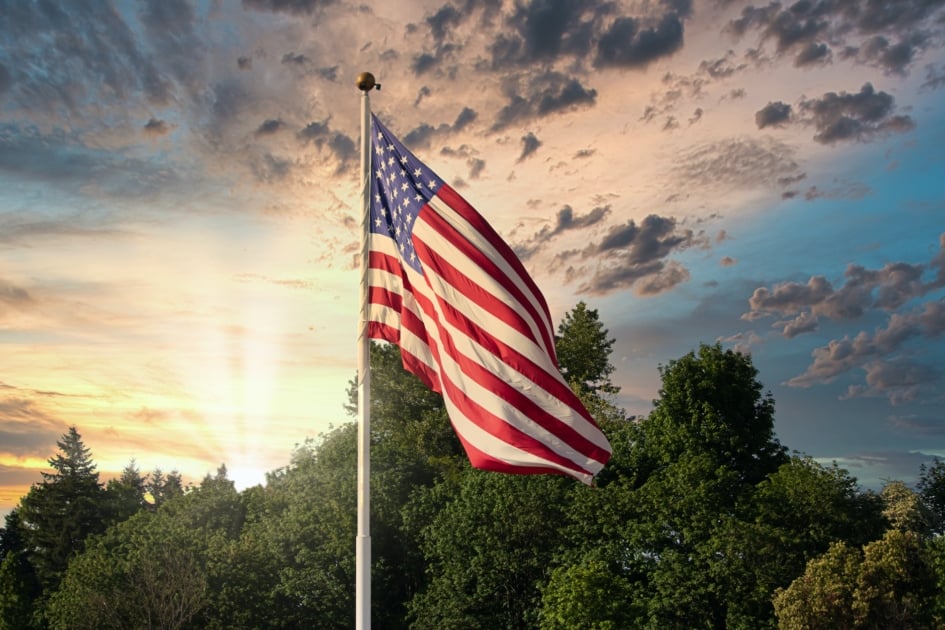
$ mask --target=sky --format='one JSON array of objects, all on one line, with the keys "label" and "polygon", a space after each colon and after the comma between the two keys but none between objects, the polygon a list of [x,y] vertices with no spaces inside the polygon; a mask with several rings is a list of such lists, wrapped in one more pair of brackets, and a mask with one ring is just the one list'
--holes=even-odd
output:
[{"label": "sky", "polygon": [[295,447],[351,419],[342,409],[355,371],[358,297],[360,71],[371,71],[382,87],[369,95],[372,111],[423,161],[465,196],[516,251],[548,300],[555,323],[581,300],[595,310],[613,338],[619,404],[631,415],[645,416],[659,392],[659,368],[708,342],[748,353],[776,404],[775,434],[788,449],[846,468],[867,489],[894,478],[914,482],[921,464],[945,454],[945,5],[942,0],[825,0],[790,3],[726,0],[362,0],[99,0],[0,0],[0,512],[11,509],[45,469],[67,427],[76,425],[105,480],[133,461],[142,472],[176,470],[194,482],[224,463],[240,488],[263,482],[265,472],[286,466]]}]

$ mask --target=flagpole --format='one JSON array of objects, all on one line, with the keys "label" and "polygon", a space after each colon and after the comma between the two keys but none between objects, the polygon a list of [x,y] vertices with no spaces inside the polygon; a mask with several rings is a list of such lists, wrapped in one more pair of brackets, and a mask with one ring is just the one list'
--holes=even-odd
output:
[{"label": "flagpole", "polygon": [[356,630],[371,630],[371,550],[370,527],[370,343],[368,335],[368,285],[367,278],[369,258],[370,220],[371,161],[370,112],[369,91],[377,86],[373,74],[363,71],[357,78],[357,86],[361,92],[361,185],[362,219],[360,273],[360,296],[358,334],[358,364],[357,368],[358,400],[358,448],[357,534],[356,545]]}]

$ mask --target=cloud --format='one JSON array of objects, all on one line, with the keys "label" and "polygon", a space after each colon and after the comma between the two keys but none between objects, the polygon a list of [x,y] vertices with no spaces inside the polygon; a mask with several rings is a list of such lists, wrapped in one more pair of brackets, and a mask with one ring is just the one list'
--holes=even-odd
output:
[{"label": "cloud", "polygon": [[319,150],[327,150],[333,155],[337,162],[336,173],[340,173],[349,165],[355,162],[359,157],[358,150],[354,141],[345,134],[332,130],[327,119],[325,122],[314,121],[298,132],[297,136],[301,141],[314,144]]},{"label": "cloud", "polygon": [[0,62],[0,95],[8,91],[12,85],[13,81],[12,75],[6,65]]},{"label": "cloud", "polygon": [[939,371],[902,357],[885,358],[902,350],[905,343],[913,338],[922,337],[931,339],[940,337],[945,330],[945,301],[929,302],[909,313],[891,315],[885,328],[879,328],[872,335],[862,331],[853,338],[846,337],[830,341],[827,345],[814,349],[812,353],[813,361],[803,373],[787,381],[787,385],[793,387],[807,387],[821,383],[830,383],[839,376],[855,368],[863,368],[867,374],[867,387],[855,387],[848,391],[848,397],[866,395],[877,392],[887,395],[894,404],[910,400],[914,397],[919,385],[939,378]]},{"label": "cloud", "polygon": [[404,135],[403,140],[407,146],[416,147],[426,147],[430,145],[435,137],[446,135],[459,131],[465,128],[478,118],[478,113],[466,105],[459,114],[452,125],[445,123],[434,126],[427,123],[422,123],[408,133]]},{"label": "cloud", "polygon": [[884,92],[876,92],[870,83],[865,83],[858,94],[828,92],[818,99],[802,99],[799,105],[799,109],[805,122],[813,124],[818,132],[813,139],[823,144],[832,144],[838,141],[851,140],[865,140],[875,135],[887,132],[904,132],[912,129],[915,125],[909,116],[893,115],[894,101],[892,96]]},{"label": "cloud", "polygon": [[144,133],[149,136],[153,137],[157,137],[165,135],[170,132],[170,126],[163,120],[157,119],[152,117],[143,127]]},{"label": "cloud", "polygon": [[145,0],[139,14],[150,46],[149,54],[159,60],[163,71],[192,94],[199,92],[202,83],[201,64],[195,62],[205,55],[205,46],[201,37],[195,30],[196,18],[195,12],[186,0]]},{"label": "cloud", "polygon": [[755,121],[758,128],[762,129],[769,126],[782,126],[790,120],[791,110],[791,105],[779,101],[777,102],[770,102],[755,114]]},{"label": "cloud", "polygon": [[611,210],[609,206],[602,206],[596,207],[586,214],[577,216],[571,206],[566,205],[558,211],[552,224],[544,226],[524,243],[515,245],[514,249],[518,257],[523,260],[530,258],[547,244],[555,237],[569,231],[590,228],[599,224],[610,214]]},{"label": "cloud", "polygon": [[718,59],[706,60],[701,61],[699,67],[699,72],[706,74],[713,79],[725,79],[730,77],[739,71],[747,67],[746,63],[734,65],[731,61],[735,54],[732,50],[728,50],[724,56]]},{"label": "cloud", "polygon": [[0,123],[0,175],[6,174],[20,180],[31,180],[60,188],[80,197],[103,195],[119,198],[138,198],[150,196],[171,188],[182,176],[167,166],[135,157],[124,150],[107,150],[85,146],[78,134],[66,132],[58,128],[45,133],[35,126],[22,126]]},{"label": "cloud", "polygon": [[288,176],[292,167],[291,160],[268,153],[253,158],[250,163],[250,168],[252,173],[258,182],[270,184],[284,181]]},{"label": "cloud", "polygon": [[242,0],[243,7],[259,11],[280,12],[298,15],[309,15],[324,7],[334,4],[334,0]]},{"label": "cloud", "polygon": [[903,432],[924,435],[941,435],[945,434],[945,417],[939,416],[922,416],[911,414],[907,415],[890,416],[888,421],[896,428]]},{"label": "cloud", "polygon": [[464,14],[450,4],[444,5],[432,15],[429,16],[425,19],[436,42],[441,42],[447,36],[450,29],[460,24],[464,18]]},{"label": "cloud", "polygon": [[543,143],[531,132],[530,132],[521,138],[523,149],[517,161],[520,162],[533,154]]},{"label": "cloud", "polygon": [[257,137],[273,135],[285,128],[285,123],[279,119],[267,119],[255,130],[254,135]]},{"label": "cloud", "polygon": [[[781,283],[770,289],[763,287],[756,288],[749,300],[750,311],[741,316],[747,320],[755,320],[775,314],[794,318],[774,324],[787,336],[792,337],[799,333],[814,330],[809,326],[819,316],[837,320],[852,320],[863,316],[867,312],[876,308],[890,313],[909,302],[945,285],[945,234],[939,237],[940,251],[927,265],[917,265],[904,262],[888,263],[879,269],[868,269],[858,265],[849,265],[844,273],[845,282],[838,290],[822,275],[810,277],[806,284],[794,282]],[[936,275],[926,282],[922,279],[927,269],[934,271]]]},{"label": "cloud", "polygon": [[808,42],[797,54],[794,61],[795,67],[802,67],[829,63],[831,59],[831,50],[826,44],[822,43]]},{"label": "cloud", "polygon": [[596,103],[597,91],[583,86],[578,79],[556,72],[547,72],[536,76],[516,75],[507,77],[504,83],[504,91],[508,102],[498,113],[492,128],[495,132],[514,124],[521,124],[537,118],[582,107],[592,106]]},{"label": "cloud", "polygon": [[743,137],[717,141],[699,145],[680,153],[674,168],[675,174],[688,186],[697,185],[709,187],[722,186],[745,189],[760,186],[773,186],[781,179],[797,175],[798,166],[794,159],[794,149],[787,145],[772,138],[759,139]]},{"label": "cloud", "polygon": [[193,30],[194,16],[187,3],[176,0],[169,2],[147,2],[138,15],[146,38],[137,37],[136,31],[110,3],[62,3],[51,5],[24,3],[4,15],[5,43],[0,52],[0,62],[11,79],[7,84],[7,97],[20,107],[33,110],[33,121],[41,114],[52,120],[95,118],[101,116],[101,103],[117,99],[130,103],[141,101],[152,106],[167,105],[176,95],[195,94],[204,65],[200,61],[206,52]]},{"label": "cloud", "polygon": [[[677,262],[665,260],[671,253],[707,243],[704,235],[696,235],[690,230],[678,229],[674,218],[649,215],[639,224],[632,220],[624,224],[612,226],[600,241],[591,244],[578,253],[582,261],[579,267],[570,267],[567,276],[569,281],[581,279],[577,292],[595,295],[603,295],[620,289],[633,288],[637,295],[653,295],[667,290],[689,279],[689,272]],[[564,252],[562,260],[573,257],[574,252]]]},{"label": "cloud", "polygon": [[941,20],[933,17],[941,11],[941,4],[925,0],[900,0],[894,4],[879,2],[860,3],[822,2],[797,2],[787,6],[774,2],[762,7],[749,6],[743,9],[740,16],[730,21],[725,30],[739,38],[755,31],[759,33],[763,42],[773,41],[778,55],[795,54],[795,64],[799,67],[832,62],[831,46],[840,51],[840,58],[855,60],[862,64],[879,67],[889,74],[905,74],[913,62],[928,45],[941,35]]},{"label": "cloud", "polygon": [[644,67],[658,58],[672,54],[682,47],[684,30],[682,21],[677,13],[668,13],[654,25],[644,26],[640,20],[630,17],[621,17],[615,20],[601,36],[597,48],[597,54],[594,64],[599,67]]}]

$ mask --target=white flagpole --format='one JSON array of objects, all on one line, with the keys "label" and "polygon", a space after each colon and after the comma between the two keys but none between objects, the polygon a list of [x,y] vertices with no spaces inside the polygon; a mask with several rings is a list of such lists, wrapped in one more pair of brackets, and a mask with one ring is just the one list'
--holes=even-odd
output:
[{"label": "white flagpole", "polygon": [[368,284],[367,279],[369,256],[370,218],[371,162],[370,112],[369,91],[377,86],[373,75],[364,71],[357,77],[357,85],[361,92],[361,185],[362,219],[360,272],[360,302],[358,332],[358,366],[357,373],[358,395],[358,476],[357,508],[356,571],[356,630],[371,630],[371,550],[370,527],[370,342],[368,336]]}]

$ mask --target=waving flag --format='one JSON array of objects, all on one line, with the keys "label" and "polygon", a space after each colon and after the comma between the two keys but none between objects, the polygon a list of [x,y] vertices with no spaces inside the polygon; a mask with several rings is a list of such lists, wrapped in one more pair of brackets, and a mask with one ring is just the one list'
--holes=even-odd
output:
[{"label": "waving flag", "polygon": [[610,457],[610,444],[560,374],[555,356],[553,328],[546,302],[519,260],[485,220],[455,191],[412,154],[372,115],[372,174],[369,257],[369,336],[399,345],[405,367],[444,397],[449,418],[474,467],[509,473],[557,473],[571,475],[588,484]]}]

